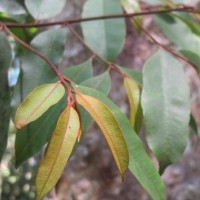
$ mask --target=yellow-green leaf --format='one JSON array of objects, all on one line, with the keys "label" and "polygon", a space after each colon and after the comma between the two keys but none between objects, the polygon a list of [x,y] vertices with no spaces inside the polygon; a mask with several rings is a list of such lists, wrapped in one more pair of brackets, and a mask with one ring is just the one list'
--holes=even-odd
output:
[{"label": "yellow-green leaf", "polygon": [[141,127],[142,118],[141,103],[140,98],[141,100],[141,94],[140,87],[134,80],[127,77],[125,78],[124,79],[124,86],[126,90],[128,96],[130,107],[130,120],[131,124],[138,133]]},{"label": "yellow-green leaf", "polygon": [[97,99],[93,97],[79,93],[76,94],[76,99],[78,103],[86,109],[97,123],[101,129],[106,139],[111,150],[119,170],[122,178],[123,179],[125,173],[128,167],[129,160],[129,156],[126,142],[125,141],[122,131],[115,117],[110,109],[103,103]]},{"label": "yellow-green leaf", "polygon": [[63,112],[60,117],[58,121],[57,125],[50,142],[44,159],[39,167],[36,179],[36,184],[37,200],[39,200],[51,190],[56,184],[60,177],[69,158],[75,144],[80,128],[80,124],[79,117],[76,111],[72,106],[68,106]]},{"label": "yellow-green leaf", "polygon": [[46,84],[38,87],[33,90],[22,103],[18,108],[16,113],[15,120],[15,124],[17,129],[21,129],[29,123],[37,119],[46,111],[52,106],[55,104],[64,96],[65,90],[61,83],[57,82],[58,83],[50,84]]}]

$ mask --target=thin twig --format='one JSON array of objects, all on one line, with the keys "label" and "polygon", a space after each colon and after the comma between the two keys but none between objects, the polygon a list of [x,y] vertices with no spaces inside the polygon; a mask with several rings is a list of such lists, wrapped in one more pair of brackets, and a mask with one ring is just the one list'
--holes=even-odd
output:
[{"label": "thin twig", "polygon": [[71,93],[72,93],[72,90],[66,82],[67,81],[71,83],[72,81],[63,76],[62,74],[56,66],[45,56],[29,45],[16,36],[5,24],[1,23],[0,26],[1,30],[2,29],[15,39],[16,41],[24,47],[29,50],[35,54],[47,63],[48,63],[51,68],[56,74],[59,79],[60,79],[61,83],[65,86],[68,91],[68,103],[74,102],[73,97]]},{"label": "thin twig", "polygon": [[186,12],[191,13],[200,14],[200,11],[195,9],[191,7],[181,6],[182,7],[172,8],[168,8],[160,10],[161,9],[150,10],[148,9],[145,11],[135,13],[123,14],[109,15],[92,17],[75,19],[70,20],[66,20],[51,22],[39,22],[22,24],[14,23],[5,23],[5,25],[9,28],[23,28],[40,27],[44,27],[67,24],[72,24],[90,21],[103,20],[109,19],[124,18],[130,18],[140,16],[158,14],[162,14],[172,12]]},{"label": "thin twig", "polygon": [[190,61],[188,59],[181,55],[177,52],[173,51],[175,50],[169,47],[167,47],[158,42],[145,28],[133,18],[132,18],[133,20],[149,38],[157,45],[161,48],[162,48],[167,51],[171,54],[174,55],[174,56],[179,58],[184,61],[190,65],[195,68],[195,70],[199,68]]},{"label": "thin twig", "polygon": [[108,70],[112,69],[119,73],[120,74],[124,77],[128,76],[122,72],[115,64],[107,60],[95,52],[93,50],[83,39],[68,23],[67,26],[69,29],[79,40],[93,55],[94,58],[94,56],[98,58],[104,63],[108,66]]}]

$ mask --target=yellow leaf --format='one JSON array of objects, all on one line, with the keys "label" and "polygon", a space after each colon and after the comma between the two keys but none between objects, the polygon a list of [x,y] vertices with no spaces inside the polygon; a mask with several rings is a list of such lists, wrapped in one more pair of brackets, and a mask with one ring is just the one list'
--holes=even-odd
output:
[{"label": "yellow leaf", "polygon": [[130,107],[130,120],[131,124],[136,130],[136,132],[138,132],[140,128],[142,119],[141,105],[140,101],[141,97],[140,87],[134,80],[127,77],[125,77],[124,80],[124,86],[126,90],[128,96]]},{"label": "yellow leaf", "polygon": [[37,119],[46,111],[52,106],[54,105],[64,96],[65,90],[61,83],[57,82],[58,83],[51,84],[47,84],[40,86],[36,88],[30,93],[19,107],[18,107],[15,118],[15,125],[17,129],[21,129],[29,123]]},{"label": "yellow leaf", "polygon": [[119,125],[112,112],[111,111],[107,106],[97,99],[93,97],[79,93],[76,94],[76,99],[78,103],[86,109],[97,123],[101,129],[106,139],[111,150],[119,170],[122,178],[123,180],[124,176],[124,175],[128,167],[129,157],[127,146],[121,129]]},{"label": "yellow leaf", "polygon": [[46,154],[38,170],[37,176],[36,179],[36,184],[37,200],[41,199],[41,198],[49,192],[56,184],[60,177],[69,158],[75,144],[80,127],[80,124],[79,117],[76,111],[72,106],[68,106],[63,112],[60,117],[57,124],[56,128],[54,132],[51,140],[48,146]]}]

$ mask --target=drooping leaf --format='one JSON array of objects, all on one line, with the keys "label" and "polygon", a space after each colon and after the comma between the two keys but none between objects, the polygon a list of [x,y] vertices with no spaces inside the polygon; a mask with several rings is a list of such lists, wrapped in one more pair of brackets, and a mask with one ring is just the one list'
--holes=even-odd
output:
[{"label": "drooping leaf", "polygon": [[77,90],[82,93],[92,96],[98,99],[104,103],[112,112],[116,119],[123,133],[126,140],[128,146],[129,156],[129,168],[131,172],[132,172],[139,182],[146,190],[152,198],[152,199],[157,200],[165,200],[165,186],[154,165],[150,158],[148,156],[141,141],[134,131],[129,121],[125,115],[120,111],[119,107],[114,104],[111,100],[101,93],[93,89],[84,87],[82,86],[78,86]]},{"label": "drooping leaf", "polygon": [[54,132],[51,140],[48,146],[46,154],[38,170],[37,176],[36,179],[36,186],[37,198],[35,199],[39,200],[45,195],[55,186],[59,179],[69,158],[72,151],[78,135],[80,127],[80,123],[78,115],[74,108],[72,106],[68,106],[63,112],[60,117],[57,124],[56,128]]},{"label": "drooping leaf", "polygon": [[[124,19],[112,19],[108,20],[102,20],[87,22],[85,22],[81,24],[85,41],[96,53],[109,60],[115,60],[118,55],[122,49],[125,39],[125,24]],[[85,4],[83,10],[82,16],[83,18],[87,17],[91,17],[107,15],[118,14],[122,13],[122,10],[120,6],[120,1],[112,0],[107,1],[103,0],[88,0]],[[117,31],[113,31],[117,29]]]},{"label": "drooping leaf", "polygon": [[[103,74],[90,78],[80,83],[80,85],[86,86],[97,90],[101,92],[105,95],[108,95],[109,92],[111,87],[111,82],[109,74],[106,72],[103,73]],[[80,112],[82,125],[82,132],[84,135],[89,125],[91,124],[92,120],[92,119],[86,110],[82,107],[78,105],[78,108]]]},{"label": "drooping leaf", "polygon": [[28,10],[33,17],[38,20],[42,20],[50,18],[55,16],[61,12],[65,5],[66,1],[67,0],[60,0],[55,2],[54,0],[33,0],[35,1],[29,0],[25,0],[25,4]]},{"label": "drooping leaf", "polygon": [[65,90],[61,82],[58,82],[54,84],[46,84],[38,87],[33,90],[26,98],[23,102],[18,108],[16,114],[15,120],[15,124],[17,129],[21,129],[25,126],[31,122],[36,120],[37,119],[52,106],[54,105],[64,96]]},{"label": "drooping leaf", "polygon": [[142,116],[141,101],[141,90],[139,86],[134,80],[127,77],[125,78],[124,79],[124,86],[126,90],[128,96],[130,107],[130,121],[133,128],[134,126],[134,130],[138,133],[140,130],[142,122]]},{"label": "drooping leaf", "polygon": [[59,101],[56,105],[52,107],[40,117],[40,118],[33,122],[29,124],[25,127],[17,132],[15,142],[15,166],[18,167],[25,161],[29,158],[33,156],[40,151],[43,146],[44,145],[50,141],[54,129],[55,129],[57,121],[64,108],[67,106],[66,101],[67,96],[64,96],[61,101]]},{"label": "drooping leaf", "polygon": [[94,119],[101,129],[112,152],[114,158],[120,172],[122,178],[123,180],[126,171],[128,167],[129,158],[127,146],[120,127],[118,123],[115,118],[115,117],[106,105],[97,99],[91,96],[85,95],[77,92],[76,97],[76,101],[88,111],[92,117]]},{"label": "drooping leaf", "polygon": [[[139,4],[139,0],[120,0],[121,3],[124,9],[128,14],[131,13],[141,12],[140,6]],[[140,32],[141,31],[139,26],[138,25],[137,22],[142,25],[143,23],[143,17],[141,16],[136,16],[138,17],[134,17],[134,19],[130,19],[131,22],[134,28],[137,32]],[[135,24],[135,21],[133,21],[136,20],[137,24],[136,22]]]},{"label": "drooping leaf", "polygon": [[[52,133],[56,126],[57,121],[60,115],[63,110],[67,105],[66,98],[68,97],[64,96],[55,106],[51,108],[38,119],[35,121],[27,125],[24,129],[20,130],[16,136],[15,147],[16,166],[18,167],[20,164],[41,150],[42,146],[46,144],[50,140]],[[74,82],[79,83],[85,80],[90,78],[92,75],[92,68],[91,61],[86,62],[81,65],[77,66],[72,66],[71,68],[64,70],[64,75],[73,80]],[[81,113],[82,121],[84,122],[82,126],[83,132],[84,132],[88,125],[87,123],[90,123],[90,121],[86,123],[88,117],[89,117],[86,111],[84,111],[85,115]],[[54,79],[50,82],[54,82],[57,80],[55,79]]]},{"label": "drooping leaf", "polygon": [[129,77],[136,81],[141,87],[142,85],[142,72],[128,68],[118,66],[119,69]]},{"label": "drooping leaf", "polygon": [[166,166],[177,161],[182,155],[186,147],[188,140],[188,128],[190,112],[189,92],[189,88],[186,79],[182,66],[169,54],[163,51],[159,51],[145,64],[143,78],[142,106],[143,110],[145,127],[145,131],[149,147],[151,148],[158,160],[160,165],[160,170],[162,173]]},{"label": "drooping leaf", "polygon": [[[13,97],[11,105],[13,114],[15,114],[16,109],[31,91],[36,87],[43,84],[51,83],[53,79],[57,77],[48,64],[43,60],[36,55],[27,50],[24,54],[22,61],[22,76],[15,88]],[[39,34],[32,40],[31,45],[32,46],[41,53],[50,59],[55,65],[59,65],[63,56],[64,48],[66,37],[66,31],[63,29],[52,29]]]},{"label": "drooping leaf", "polygon": [[7,145],[8,130],[10,118],[10,90],[8,84],[8,68],[10,67],[12,60],[12,51],[8,40],[6,36],[3,32],[0,32],[0,163],[2,158],[2,157]]}]

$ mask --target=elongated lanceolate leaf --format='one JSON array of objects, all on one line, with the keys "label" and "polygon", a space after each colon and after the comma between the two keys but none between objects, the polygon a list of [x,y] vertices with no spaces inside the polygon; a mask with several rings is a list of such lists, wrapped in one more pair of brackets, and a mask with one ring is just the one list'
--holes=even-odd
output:
[{"label": "elongated lanceolate leaf", "polygon": [[160,170],[162,173],[166,166],[172,163],[177,161],[182,155],[187,145],[188,139],[190,112],[189,89],[184,72],[182,66],[178,63],[176,59],[169,54],[163,51],[159,51],[145,64],[143,78],[143,82],[142,103],[144,118],[145,127],[145,131],[148,143],[158,160],[160,165]]},{"label": "elongated lanceolate leaf", "polygon": [[61,12],[64,7],[66,0],[61,0],[57,1],[51,0],[33,0],[35,1],[29,0],[25,0],[25,3],[27,8],[30,13],[35,19],[40,20],[47,19],[55,16]]},{"label": "elongated lanceolate leaf", "polygon": [[[96,53],[109,60],[115,60],[118,55],[122,49],[125,39],[126,32],[125,29],[125,23],[124,19],[112,19],[108,20],[101,20],[88,22],[84,22],[81,24],[85,41]],[[120,5],[120,1],[112,0],[88,0],[85,4],[83,9],[82,18],[89,17],[102,16],[107,15],[118,14],[123,13],[122,9]]]},{"label": "elongated lanceolate leaf", "polygon": [[58,121],[57,125],[50,142],[44,159],[39,167],[36,179],[36,184],[37,200],[39,200],[51,190],[56,184],[60,177],[69,158],[72,151],[78,135],[80,128],[80,123],[78,115],[74,108],[72,106],[68,106],[63,112],[60,117]]},{"label": "elongated lanceolate leaf", "polygon": [[77,92],[76,97],[77,102],[87,110],[97,123],[101,129],[108,143],[113,155],[116,162],[122,178],[123,179],[128,166],[129,159],[127,146],[120,127],[112,113],[107,106],[97,99],[93,97],[79,93],[78,94]]},{"label": "elongated lanceolate leaf", "polygon": [[53,105],[54,105],[64,96],[65,90],[61,83],[59,82],[58,82],[54,84],[48,84],[38,87],[31,92],[17,110],[15,120],[15,124],[17,129],[21,129],[29,123],[37,119],[38,118]]},{"label": "elongated lanceolate leaf", "polygon": [[141,141],[134,131],[129,121],[125,115],[120,111],[119,107],[114,104],[110,99],[101,93],[93,89],[85,87],[83,87],[79,85],[76,89],[80,92],[98,99],[104,103],[112,112],[116,119],[119,125],[126,140],[128,146],[129,156],[129,168],[131,172],[132,172],[139,182],[145,189],[149,194],[153,200],[165,200],[165,188],[164,184],[153,163],[148,156]]},{"label": "elongated lanceolate leaf", "polygon": [[1,32],[0,33],[0,162],[7,145],[7,141],[9,125],[10,117],[10,90],[8,84],[8,70],[12,62],[12,51],[8,40],[5,33]]},{"label": "elongated lanceolate leaf", "polygon": [[[31,52],[27,50],[23,55],[22,60],[22,75],[18,81],[17,85],[15,88],[11,104],[13,115],[15,115],[17,108],[31,91],[35,88],[43,84],[50,83],[55,83],[51,81],[57,77],[55,73],[51,68],[47,62],[43,60],[39,57]],[[31,46],[44,55],[48,58],[57,66],[59,65],[63,56],[64,49],[66,38],[66,30],[62,29],[54,29],[45,31],[37,35],[31,42]]]},{"label": "elongated lanceolate leaf", "polygon": [[142,113],[140,100],[141,98],[141,93],[139,85],[133,80],[127,77],[125,78],[124,79],[124,85],[128,96],[130,107],[130,120],[131,124],[134,128],[137,133],[138,133],[141,127],[142,121]]},{"label": "elongated lanceolate leaf", "polygon": [[[66,97],[67,93],[56,105],[52,107],[40,117],[40,118],[33,122],[29,124],[24,128],[20,130],[18,130],[18,134],[16,136],[15,144],[15,148],[16,166],[18,167],[19,165],[30,157],[37,153],[41,149],[43,145],[50,141],[52,134],[52,133],[56,126],[57,121],[60,115],[64,109],[67,105]],[[92,74],[92,67],[91,62],[85,62],[78,66],[72,66],[71,68],[64,70],[64,73],[68,78],[73,79],[74,82],[78,83],[90,78],[91,78]],[[85,131],[88,125],[86,122],[89,114],[84,110],[84,113],[87,113],[87,116],[81,114],[83,123],[82,126],[83,132]],[[56,82],[55,78],[54,80],[50,82]]]}]

